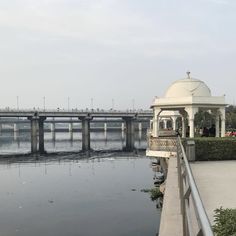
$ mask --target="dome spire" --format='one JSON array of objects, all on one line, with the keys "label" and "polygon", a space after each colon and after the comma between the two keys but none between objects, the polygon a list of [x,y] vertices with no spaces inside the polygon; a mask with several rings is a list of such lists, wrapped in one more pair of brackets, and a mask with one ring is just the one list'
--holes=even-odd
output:
[{"label": "dome spire", "polygon": [[190,74],[192,72],[188,71],[185,73],[187,74],[187,78],[190,79],[191,79]]}]

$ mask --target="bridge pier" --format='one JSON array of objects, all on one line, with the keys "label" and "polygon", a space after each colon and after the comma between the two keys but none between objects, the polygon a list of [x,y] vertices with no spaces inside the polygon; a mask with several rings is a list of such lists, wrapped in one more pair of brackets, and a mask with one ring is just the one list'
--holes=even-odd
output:
[{"label": "bridge pier", "polygon": [[79,117],[79,118],[82,122],[82,151],[89,151],[90,149],[90,122],[92,118],[90,117]]},{"label": "bridge pier", "polygon": [[46,117],[41,117],[38,119],[39,135],[39,153],[41,154],[45,153],[44,144],[44,120],[46,120]]},{"label": "bridge pier", "polygon": [[104,132],[107,132],[107,123],[104,123]]},{"label": "bridge pier", "polygon": [[13,128],[14,132],[19,132],[19,127],[17,123],[14,123]]},{"label": "bridge pier", "polygon": [[37,153],[38,151],[38,139],[37,135],[38,125],[38,120],[39,118],[34,116],[27,119],[29,119],[31,123],[31,153]]},{"label": "bridge pier", "polygon": [[42,117],[35,116],[27,118],[31,121],[31,153],[34,154],[38,153],[42,154],[45,153],[44,146],[44,121],[46,118],[47,117]]},{"label": "bridge pier", "polygon": [[55,132],[55,123],[51,123],[51,132]]},{"label": "bridge pier", "polygon": [[55,123],[51,123],[51,127],[52,139],[54,142],[56,140],[55,127]]},{"label": "bridge pier", "polygon": [[73,123],[69,123],[69,128],[68,129],[70,133],[73,132]]},{"label": "bridge pier", "polygon": [[70,139],[72,142],[73,138],[73,123],[69,123],[69,129]]},{"label": "bridge pier", "polygon": [[124,139],[124,133],[125,129],[125,125],[122,121],[121,128],[121,134],[122,132],[121,136],[122,134],[122,139]]},{"label": "bridge pier", "polygon": [[125,121],[126,125],[126,144],[125,151],[133,151],[135,147],[134,143],[135,139],[134,141],[135,134],[134,123],[135,118],[131,117],[126,117],[122,119],[126,120]]}]

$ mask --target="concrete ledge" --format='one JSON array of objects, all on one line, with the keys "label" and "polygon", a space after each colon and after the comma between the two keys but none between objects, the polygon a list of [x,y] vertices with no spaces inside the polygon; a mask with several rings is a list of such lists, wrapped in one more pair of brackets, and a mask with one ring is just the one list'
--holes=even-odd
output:
[{"label": "concrete ledge", "polygon": [[161,219],[159,235],[162,236],[182,236],[183,234],[182,223],[182,217],[180,208],[179,189],[178,184],[177,163],[177,159],[175,158],[170,158],[168,164],[168,172],[166,181],[166,185],[164,199],[163,207],[161,215]]},{"label": "concrete ledge", "polygon": [[177,153],[175,152],[161,151],[157,151],[147,150],[146,152],[146,156],[152,157],[156,157],[169,158],[176,157]]}]

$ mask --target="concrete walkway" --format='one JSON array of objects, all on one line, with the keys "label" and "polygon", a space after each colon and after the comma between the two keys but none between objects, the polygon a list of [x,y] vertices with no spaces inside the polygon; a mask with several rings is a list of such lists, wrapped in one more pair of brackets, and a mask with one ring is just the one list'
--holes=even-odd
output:
[{"label": "concrete walkway", "polygon": [[165,190],[163,207],[162,210],[160,227],[159,234],[161,236],[181,236],[183,235],[182,228],[182,216],[180,212],[180,207],[179,190],[178,185],[177,164],[177,159],[175,158],[171,158],[169,159],[168,168],[168,173],[166,181],[166,185]]},{"label": "concrete walkway", "polygon": [[236,208],[236,161],[208,161],[204,162],[199,162],[191,163],[191,166],[196,183],[204,206],[207,212],[210,221],[213,224],[214,209],[221,207],[226,208]]}]

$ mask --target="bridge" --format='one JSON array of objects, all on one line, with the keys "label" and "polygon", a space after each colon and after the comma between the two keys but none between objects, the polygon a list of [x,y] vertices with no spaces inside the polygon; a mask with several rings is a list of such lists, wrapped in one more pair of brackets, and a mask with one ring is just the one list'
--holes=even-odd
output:
[{"label": "bridge", "polygon": [[[90,124],[93,122],[100,122],[105,124],[109,122],[114,122],[118,121],[122,123],[122,128],[126,133],[126,151],[134,151],[134,134],[135,132],[134,123],[139,122],[149,122],[153,115],[151,110],[146,111],[140,110],[133,110],[121,111],[111,110],[107,111],[101,110],[79,110],[75,109],[66,111],[62,110],[39,110],[31,109],[27,110],[9,109],[2,109],[0,112],[0,116],[2,124],[6,124],[10,122],[7,118],[15,119],[14,123],[16,124],[19,123],[30,122],[31,142],[31,153],[38,153],[42,154],[45,153],[44,144],[44,124],[48,122],[52,124],[52,131],[55,131],[55,123],[70,123],[69,129],[73,132],[73,123],[81,123],[82,141],[82,151],[90,151],[90,134],[91,128]],[[104,129],[106,129],[106,125],[104,125]],[[17,131],[17,127],[15,124],[16,129]],[[20,119],[24,118],[24,120]]]}]

